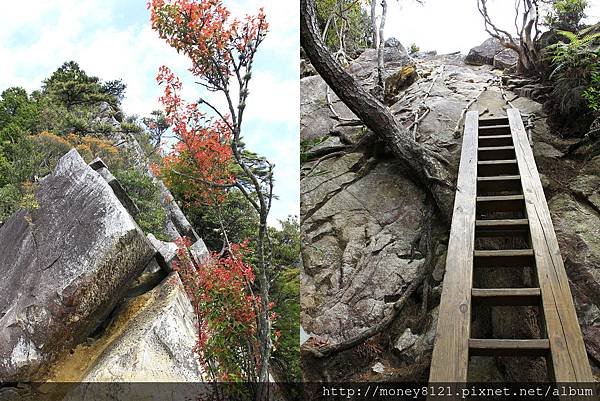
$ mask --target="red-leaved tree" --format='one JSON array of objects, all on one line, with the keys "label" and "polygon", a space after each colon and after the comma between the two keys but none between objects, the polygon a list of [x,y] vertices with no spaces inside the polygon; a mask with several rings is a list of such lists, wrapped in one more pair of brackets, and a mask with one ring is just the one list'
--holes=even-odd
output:
[{"label": "red-leaved tree", "polygon": [[[187,250],[192,243],[186,238],[181,238],[177,241],[178,249],[178,257],[173,266],[184,282],[187,294],[193,306],[197,319],[199,335],[197,345],[197,350],[203,370],[207,372],[213,381],[246,381],[255,376],[255,368],[259,363],[259,353],[256,345],[257,323],[256,317],[260,307],[260,297],[251,291],[255,278],[252,266],[243,261],[248,250],[247,243],[232,244],[229,253],[225,256],[214,253],[204,261],[196,261]],[[274,313],[270,312],[271,318],[275,319]]]},{"label": "red-leaved tree", "polygon": [[[191,60],[190,70],[198,83],[213,99],[218,93],[226,106],[222,109],[206,97],[190,104],[181,99],[181,81],[166,67],[161,67],[157,79],[165,88],[162,101],[167,119],[177,140],[172,152],[164,160],[161,170],[166,180],[186,180],[206,202],[218,204],[223,198],[224,191],[239,190],[257,213],[259,224],[256,236],[256,285],[258,289],[256,311],[258,350],[256,369],[258,382],[267,383],[269,378],[269,363],[272,347],[272,316],[269,310],[269,276],[270,255],[267,222],[273,196],[273,165],[266,159],[246,150],[241,140],[244,115],[249,92],[253,59],[259,46],[264,39],[268,26],[262,8],[256,16],[247,16],[243,19],[233,18],[220,0],[151,0],[149,4],[152,26],[166,42]],[[230,248],[222,254],[234,254]],[[257,400],[265,395],[259,394]]]}]

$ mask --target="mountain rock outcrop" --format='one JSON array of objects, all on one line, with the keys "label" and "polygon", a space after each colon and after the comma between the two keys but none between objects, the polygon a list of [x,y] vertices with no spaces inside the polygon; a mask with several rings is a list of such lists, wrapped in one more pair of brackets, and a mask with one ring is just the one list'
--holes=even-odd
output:
[{"label": "mountain rock outcrop", "polygon": [[[197,339],[197,330],[194,312],[177,273],[173,272],[156,287],[142,297],[142,306],[133,304],[139,300],[132,300],[124,304],[123,313],[135,309],[135,316],[129,320],[123,331],[105,350],[88,370],[82,380],[84,382],[182,382],[186,381],[199,382],[204,381],[198,359],[190,357],[190,351],[194,349]],[[85,391],[85,385],[78,391]]]},{"label": "mountain rock outcrop", "polygon": [[[105,165],[99,159],[87,165],[74,148],[60,159],[54,172],[41,180],[35,194],[36,204],[13,215],[0,229],[0,270],[4,279],[0,284],[0,381],[47,381],[60,383],[81,382],[199,382],[205,379],[194,350],[198,337],[198,327],[194,311],[177,272],[171,270],[176,258],[176,243],[159,241],[151,234],[145,235],[132,217],[135,205]],[[1,394],[27,394],[33,401],[46,394],[52,401],[61,399],[70,391],[70,397],[102,396],[100,387],[58,385],[49,390],[25,389],[18,387],[3,388]],[[209,251],[199,238],[193,245],[193,256],[199,259],[207,257]]]},{"label": "mountain rock outcrop", "polygon": [[482,43],[482,44],[471,49],[465,58],[465,63],[477,66],[487,64],[499,69],[504,69],[516,65],[518,59],[518,55],[514,50],[506,48],[502,45],[498,39],[494,38],[489,38]]},{"label": "mountain rock outcrop", "polygon": [[82,340],[102,322],[125,293],[130,282],[143,271],[154,255],[155,250],[104,179],[84,162],[76,151],[72,150],[61,158],[53,174],[43,179],[35,195],[38,205],[32,210],[21,210],[10,218],[0,229],[0,263],[3,279],[0,285],[0,381],[28,380],[59,354]]}]

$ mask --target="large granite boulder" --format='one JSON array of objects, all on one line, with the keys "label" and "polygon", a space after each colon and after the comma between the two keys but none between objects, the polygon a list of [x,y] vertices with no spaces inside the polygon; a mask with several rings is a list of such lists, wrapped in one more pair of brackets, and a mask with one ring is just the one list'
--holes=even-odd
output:
[{"label": "large granite boulder", "polygon": [[386,39],[384,43],[384,52],[388,53],[389,54],[397,54],[406,57],[408,56],[408,52],[398,39],[394,37],[389,37],[391,38]]},{"label": "large granite boulder", "polygon": [[76,150],[72,150],[60,159],[54,172],[41,181],[35,195],[38,205],[30,210],[21,210],[11,217],[0,229],[0,271],[3,279],[0,283],[0,381],[30,381],[61,353],[87,337],[105,318],[124,294],[131,281],[138,276],[154,255],[155,250],[104,179],[84,162]]},{"label": "large granite boulder", "polygon": [[[329,103],[327,98],[327,85],[319,75],[311,75],[301,79],[300,93],[301,93],[300,113],[302,117],[300,121],[300,134],[301,140],[311,142],[316,141],[325,136],[335,127],[343,131],[345,127],[337,127],[337,119],[331,110],[328,102],[341,119],[356,119],[356,117],[344,103],[340,101],[333,91],[329,91]],[[397,76],[385,85],[393,88],[388,95],[390,99],[401,90],[412,84],[417,77],[417,73],[413,62],[407,54],[403,46],[393,38],[387,40],[384,50],[384,81],[393,76]],[[370,91],[374,90],[377,85],[377,49],[366,49],[347,67],[347,71],[358,81],[365,90]],[[381,94],[382,98],[384,93],[380,87]]]},{"label": "large granite boulder", "polygon": [[493,38],[489,38],[482,43],[482,44],[471,49],[464,60],[466,64],[475,65],[491,65],[497,68],[502,69],[515,65],[518,59],[516,52],[503,46],[498,39]]}]

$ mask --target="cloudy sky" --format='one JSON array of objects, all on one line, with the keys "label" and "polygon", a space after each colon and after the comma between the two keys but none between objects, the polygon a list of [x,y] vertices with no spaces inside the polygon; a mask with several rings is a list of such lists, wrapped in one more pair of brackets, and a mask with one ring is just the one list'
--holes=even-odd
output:
[{"label": "cloudy sky", "polygon": [[[127,84],[126,98],[123,103],[124,111],[129,114],[147,115],[159,106],[160,89],[154,80],[159,66],[166,64],[183,79],[185,97],[192,101],[203,95],[187,70],[189,62],[166,44],[151,29],[145,0],[25,0],[18,2],[3,2],[0,18],[0,91],[12,86],[21,86],[31,91],[40,87],[42,81],[65,61],[74,60],[87,72],[104,80],[121,79]],[[298,117],[299,101],[298,64],[299,11],[297,0],[224,0],[234,15],[254,13],[260,6],[264,6],[271,29],[255,61],[244,127],[244,138],[249,148],[266,156],[275,163],[276,193],[280,199],[275,202],[271,214],[271,222],[299,213],[299,160]]]},{"label": "cloudy sky", "polygon": [[[456,51],[468,53],[469,49],[479,44],[489,37],[484,29],[482,18],[477,9],[477,0],[424,0],[422,6],[414,0],[388,0],[388,10],[385,33],[386,37],[396,36],[407,48],[411,43],[415,43],[423,50],[436,50],[440,53],[448,53]],[[493,21],[500,27],[512,32],[514,25],[514,2],[510,0],[488,0],[490,15],[494,16]],[[600,18],[600,0],[589,0],[588,22],[597,22]]]}]

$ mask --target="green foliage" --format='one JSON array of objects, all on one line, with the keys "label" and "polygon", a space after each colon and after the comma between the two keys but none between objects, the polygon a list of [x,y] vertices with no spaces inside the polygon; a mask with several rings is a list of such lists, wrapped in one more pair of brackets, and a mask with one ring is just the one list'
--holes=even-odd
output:
[{"label": "green foliage", "polygon": [[167,240],[163,227],[166,217],[165,212],[160,203],[160,191],[149,176],[145,175],[135,168],[113,171],[113,173],[119,181],[133,201],[138,207],[140,212],[135,219],[145,233],[153,233],[158,239]]},{"label": "green foliage", "polygon": [[551,56],[553,70],[549,78],[554,81],[554,87],[553,94],[557,101],[559,112],[564,115],[570,113],[580,114],[586,110],[587,102],[583,95],[587,88],[592,85],[592,77],[599,71],[600,51],[591,46],[600,39],[600,33],[582,36],[566,31],[557,32],[567,39],[568,43],[559,42],[546,48]]},{"label": "green foliage", "polygon": [[595,112],[600,112],[600,72],[594,72],[592,75],[592,79],[590,84],[583,93],[583,97],[585,98],[587,102],[588,108]]},{"label": "green foliage", "polygon": [[305,139],[301,140],[300,145],[300,163],[304,163],[308,161],[308,151],[313,147],[324,141],[326,137],[322,137],[318,138],[310,139]]},{"label": "green foliage", "polygon": [[419,52],[420,50],[419,46],[415,43],[413,43],[410,45],[409,52],[412,56],[413,55]]},{"label": "green foliage", "polygon": [[170,125],[167,121],[164,111],[160,110],[154,110],[149,117],[142,118],[142,123],[145,125],[148,132],[151,140],[154,147],[160,146],[162,138],[164,134],[168,129]]},{"label": "green foliage", "polygon": [[8,131],[17,127],[25,131],[33,129],[39,116],[39,110],[34,100],[29,97],[26,91],[23,88],[13,87],[7,89],[1,94],[0,103],[0,125],[1,129],[0,134],[0,139],[8,139],[9,134]]},{"label": "green foliage", "polygon": [[299,357],[300,351],[300,306],[299,302],[300,292],[300,274],[299,270],[300,240],[300,230],[298,220],[290,216],[287,220],[280,221],[281,229],[270,228],[270,235],[272,246],[272,264],[275,268],[276,274],[272,290],[274,305],[274,311],[279,315],[273,327],[279,335],[273,355],[275,368],[279,375],[279,379],[288,382],[301,381],[301,370]]},{"label": "green foliage", "polygon": [[585,16],[585,10],[590,3],[586,0],[554,0],[552,3],[550,12],[545,17],[545,24],[552,29],[563,30],[574,32],[581,28],[581,21]]},{"label": "green foliage", "polygon": [[345,48],[343,50],[350,53],[363,49],[369,46],[371,38],[371,27],[370,18],[362,5],[367,3],[366,1],[346,0],[316,0],[316,7],[317,23],[322,34],[327,26],[327,31],[325,37],[325,42],[328,47],[336,52],[340,47],[340,36],[343,36]]},{"label": "green foliage", "polygon": [[104,83],[97,77],[87,75],[79,66],[76,62],[70,61],[65,63],[54,72],[49,78],[44,81],[43,88],[43,92],[64,106],[70,111],[76,106],[90,106],[103,101],[107,102],[117,108],[124,94],[125,86],[121,81],[111,81]]},{"label": "green foliage", "polygon": [[0,222],[4,221],[11,215],[18,210],[20,200],[22,196],[21,193],[20,188],[13,184],[8,184],[0,187]]}]

